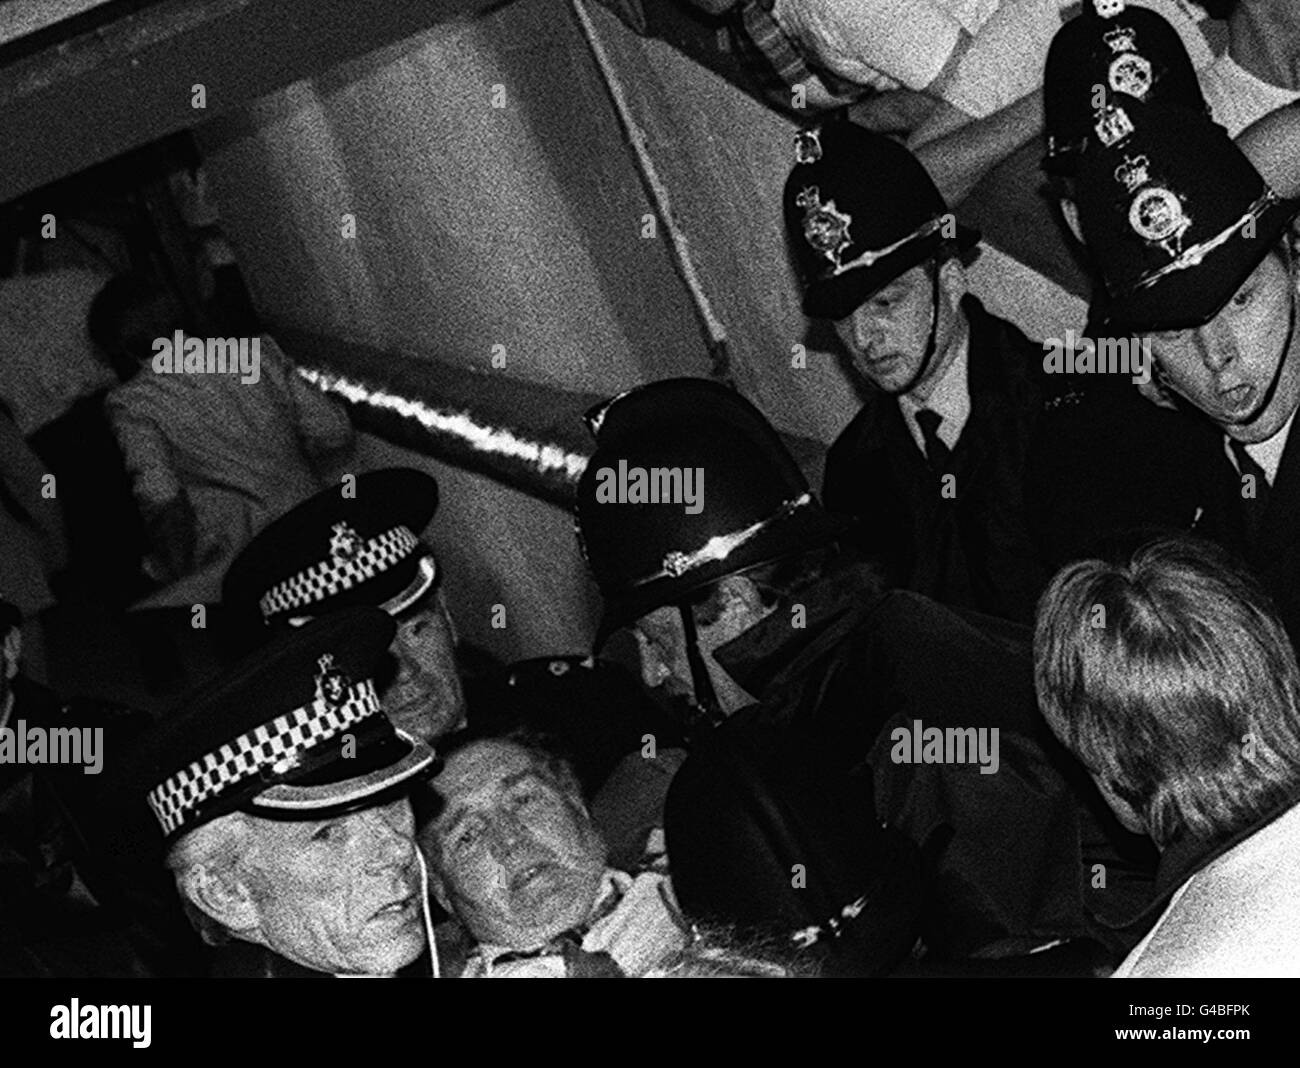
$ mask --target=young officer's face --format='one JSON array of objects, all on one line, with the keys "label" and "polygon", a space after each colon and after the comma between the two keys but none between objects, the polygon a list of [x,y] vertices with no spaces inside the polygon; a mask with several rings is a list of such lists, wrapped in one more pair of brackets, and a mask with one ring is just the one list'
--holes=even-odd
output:
[{"label": "young officer's face", "polygon": [[919,265],[907,271],[870,297],[846,318],[834,322],[835,329],[848,354],[851,372],[858,381],[890,394],[923,390],[929,382],[936,381],[946,362],[942,358],[948,347],[961,293],[952,291],[952,263],[940,270],[935,345],[936,355],[923,381],[914,381],[923,364],[929,337],[934,295],[928,265]]},{"label": "young officer's face", "polygon": [[[1260,410],[1284,353],[1295,295],[1295,271],[1288,271],[1278,254],[1269,254],[1212,321],[1199,328],[1150,334],[1152,353],[1174,390],[1220,425],[1230,437],[1248,443],[1266,440],[1277,433],[1300,402],[1300,358],[1292,356],[1282,369],[1272,400]],[[1295,350],[1297,337],[1292,336],[1290,349]]]}]

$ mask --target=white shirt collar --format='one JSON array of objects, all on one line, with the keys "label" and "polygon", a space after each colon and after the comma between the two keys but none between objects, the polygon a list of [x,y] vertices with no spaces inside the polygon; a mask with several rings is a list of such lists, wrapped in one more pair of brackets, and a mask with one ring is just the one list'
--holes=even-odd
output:
[{"label": "white shirt collar", "polygon": [[905,422],[918,448],[925,453],[924,438],[914,416],[922,409],[935,410],[942,418],[937,435],[950,449],[954,448],[970,415],[971,403],[968,381],[969,330],[960,342],[957,354],[924,403],[917,400],[910,394],[900,395],[898,401]]},{"label": "white shirt collar", "polygon": [[[1296,412],[1294,411],[1276,434],[1262,442],[1245,444],[1245,449],[1248,455],[1258,463],[1265,473],[1270,487],[1275,483],[1277,475],[1292,425],[1296,417]],[[1239,468],[1236,457],[1232,451],[1229,437],[1224,435],[1224,448],[1235,467]]]}]

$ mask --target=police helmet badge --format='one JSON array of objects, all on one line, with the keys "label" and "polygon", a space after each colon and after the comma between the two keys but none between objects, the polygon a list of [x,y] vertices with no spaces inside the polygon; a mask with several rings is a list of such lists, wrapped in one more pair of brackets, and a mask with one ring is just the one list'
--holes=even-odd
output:
[{"label": "police helmet badge", "polygon": [[1184,211],[1180,199],[1171,191],[1162,187],[1154,186],[1140,191],[1131,204],[1129,212],[1130,227],[1147,241],[1164,245],[1171,255],[1175,252],[1168,247],[1171,241],[1181,247],[1181,238],[1192,222]]},{"label": "police helmet badge", "polygon": [[661,565],[664,572],[675,578],[679,577],[689,569],[689,560],[685,553],[678,551],[673,551],[666,554]]},{"label": "police helmet badge", "polygon": [[1136,194],[1129,205],[1128,220],[1131,229],[1147,242],[1161,245],[1172,255],[1177,254],[1171,245],[1175,245],[1180,251],[1182,237],[1191,224],[1179,197],[1170,190],[1162,186],[1150,184],[1149,159],[1144,154],[1134,158],[1126,156],[1124,161],[1115,171],[1115,177],[1129,193]]},{"label": "police helmet badge", "polygon": [[1113,91],[1120,92],[1139,99],[1145,98],[1153,83],[1153,72],[1151,62],[1137,52],[1126,52],[1111,61],[1108,73],[1108,83]]},{"label": "police helmet badge", "polygon": [[1103,35],[1103,39],[1113,53],[1127,53],[1136,51],[1136,33],[1129,27],[1118,26]]},{"label": "police helmet badge", "polygon": [[1134,126],[1126,112],[1117,106],[1108,105],[1097,112],[1097,120],[1094,127],[1100,142],[1107,147],[1112,147],[1129,136],[1134,132]]},{"label": "police helmet badge", "polygon": [[801,164],[809,164],[817,162],[822,158],[823,152],[820,140],[820,133],[818,129],[810,128],[799,131],[795,139],[795,147],[796,163]]},{"label": "police helmet badge", "polygon": [[1134,192],[1149,181],[1149,158],[1144,155],[1130,157],[1126,155],[1124,161],[1115,169],[1114,174],[1116,181],[1123,185],[1128,192]]},{"label": "police helmet badge", "polygon": [[331,526],[332,533],[329,545],[330,556],[337,563],[352,562],[361,552],[362,540],[359,534],[346,523],[338,523]]},{"label": "police helmet badge", "polygon": [[822,203],[819,188],[814,186],[803,189],[796,199],[796,205],[804,210],[803,223],[803,234],[809,244],[828,259],[838,271],[842,254],[851,244],[849,229],[853,219],[850,215],[837,210],[833,199]]},{"label": "police helmet badge", "polygon": [[1105,18],[1111,18],[1123,12],[1126,6],[1125,0],[1094,0],[1094,8],[1098,16]]},{"label": "police helmet badge", "polygon": [[352,688],[352,682],[336,664],[333,654],[327,653],[318,658],[318,671],[315,677],[316,701],[331,709],[336,709],[343,704],[348,690]]}]

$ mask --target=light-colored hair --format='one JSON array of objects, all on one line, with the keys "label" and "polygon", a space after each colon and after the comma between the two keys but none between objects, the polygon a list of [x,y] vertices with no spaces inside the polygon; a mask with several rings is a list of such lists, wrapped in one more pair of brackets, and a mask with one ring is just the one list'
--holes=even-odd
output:
[{"label": "light-colored hair", "polygon": [[[440,749],[444,764],[460,752],[481,744],[506,744],[525,752],[533,763],[571,804],[585,811],[586,805],[581,783],[570,761],[562,755],[560,743],[543,733],[528,727],[518,727],[498,733],[477,734],[467,731],[449,740]],[[424,822],[417,832],[417,838],[431,864],[437,867],[441,859],[437,827],[441,812]],[[602,838],[593,823],[592,830],[602,850],[606,848]],[[433,794],[437,795],[438,783],[436,777],[428,784]]]},{"label": "light-colored hair", "polygon": [[788,939],[743,932],[728,925],[710,923],[693,925],[693,938],[687,945],[663,961],[648,973],[647,978],[808,978],[819,976],[820,967],[815,957],[794,950]]},{"label": "light-colored hair", "polygon": [[186,892],[185,883],[189,875],[195,868],[202,867],[213,877],[228,877],[238,872],[248,846],[250,827],[242,812],[234,812],[201,825],[180,838],[172,847],[165,860],[166,868],[172,872],[186,916],[207,945],[222,946],[233,937],[232,932],[193,901]]},{"label": "light-colored hair", "polygon": [[1254,578],[1217,546],[1191,538],[1171,538],[1147,543],[1121,565],[1093,559],[1068,564],[1054,578],[1039,602],[1034,643],[1035,681],[1040,709],[1057,738],[1139,815],[1156,844],[1163,849],[1181,835],[1216,838],[1244,829],[1280,805],[1300,786],[1300,672],[1288,637]]}]

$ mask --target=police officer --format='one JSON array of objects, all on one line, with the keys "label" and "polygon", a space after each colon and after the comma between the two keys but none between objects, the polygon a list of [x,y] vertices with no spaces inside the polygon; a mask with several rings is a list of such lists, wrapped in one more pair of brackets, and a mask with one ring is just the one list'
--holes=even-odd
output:
[{"label": "police officer", "polygon": [[641,748],[647,732],[665,749],[679,743],[680,734],[619,664],[583,654],[531,658],[503,667],[486,653],[459,641],[441,587],[442,572],[432,548],[420,537],[438,507],[438,485],[430,475],[407,467],[360,473],[354,483],[316,494],[264,529],[231,565],[224,582],[224,601],[238,614],[255,616],[252,627],[270,634],[355,604],[384,609],[398,623],[388,666],[379,671],[386,713],[395,725],[429,742],[468,727],[483,735],[498,735],[523,725],[551,736],[572,761],[617,863],[632,868],[641,857],[647,834],[644,819],[619,811],[628,789],[626,775],[603,796],[599,794],[625,755]]},{"label": "police officer", "polygon": [[438,485],[431,476],[411,468],[389,468],[362,473],[352,482],[315,494],[270,524],[233,560],[223,582],[223,602],[235,612],[261,620],[272,630],[300,626],[312,619],[352,605],[368,605],[381,608],[396,620],[397,631],[390,651],[396,663],[381,674],[385,711],[395,724],[428,742],[466,724],[465,698],[456,663],[456,635],[441,588],[441,572],[433,551],[420,537],[438,507]]},{"label": "police officer", "polygon": [[[877,570],[835,547],[848,526],[821,508],[770,423],[736,392],[706,380],[682,379],[651,383],[615,398],[588,416],[598,445],[578,485],[577,518],[584,554],[605,600],[597,647],[619,628],[631,628],[639,644],[645,682],[679,693],[693,707],[691,752],[671,783],[666,809],[667,846],[678,898],[689,913],[784,928],[803,943],[844,945],[842,962],[862,971],[888,971],[906,953],[919,928],[918,850],[934,847],[936,903],[923,919],[933,953],[959,958],[1000,940],[1006,952],[1034,947],[1034,938],[1068,914],[1081,927],[1075,888],[1085,816],[1076,811],[1075,795],[1033,740],[1037,722],[1026,633],[1010,623],[986,630],[922,595],[885,589]],[[999,727],[1003,741],[1001,775],[891,763],[887,724],[917,717],[936,724]],[[668,499],[601,493],[612,472],[699,472],[704,490],[700,509]],[[876,804],[907,841],[879,833]],[[1029,886],[1055,885],[1063,896],[1025,896]],[[989,853],[991,840],[1008,841],[1007,852]],[[791,883],[795,863],[804,877]]]},{"label": "police officer", "polygon": [[214,972],[221,977],[395,974],[424,955],[431,929],[422,861],[414,840],[414,817],[408,793],[433,765],[434,753],[424,742],[397,728],[385,716],[372,672],[392,639],[396,623],[375,608],[353,607],[280,635],[220,677],[188,695],[139,742],[121,778],[137,808],[148,810],[161,832],[165,863],[194,926],[216,950]]},{"label": "police officer", "polygon": [[1026,622],[1046,578],[1026,524],[1023,485],[1029,438],[1041,408],[1042,351],[1012,325],[990,314],[968,293],[963,258],[979,235],[957,224],[924,168],[903,146],[848,123],[832,122],[797,136],[795,165],[784,188],[787,232],[804,286],[803,310],[811,317],[832,321],[848,357],[846,368],[866,397],[862,410],[832,445],[826,464],[824,495],[828,509],[869,520],[860,527],[860,547],[884,563],[896,583],[944,602]]},{"label": "police officer", "polygon": [[[1185,526],[1198,504],[1194,475],[1185,460],[1190,446],[1209,444],[1204,426],[1184,412],[1151,402],[1159,397],[1138,340],[1122,337],[1107,321],[1107,291],[1098,278],[1092,290],[1087,323],[1078,334],[1057,333],[1058,357],[1046,386],[1045,409],[1031,453],[1027,499],[1036,540],[1051,570],[1137,528]],[[1154,102],[1204,116],[1209,111],[1191,60],[1176,30],[1156,12],[1117,0],[1090,2],[1054,36],[1044,70],[1044,117],[1047,148],[1042,164],[1069,230],[1082,242],[1077,203],[1077,176],[1080,158],[1089,147],[1115,145],[1132,134],[1134,108]],[[1098,361],[1109,361],[1111,353],[1122,353],[1127,363],[1113,372],[1098,373]]]},{"label": "police officer", "polygon": [[1119,333],[1139,335],[1149,343],[1158,383],[1175,403],[1199,414],[1213,433],[1211,448],[1189,448],[1183,460],[1195,475],[1198,498],[1187,525],[1237,551],[1261,573],[1294,639],[1300,618],[1300,448],[1290,433],[1300,398],[1300,363],[1296,325],[1300,269],[1292,224],[1300,204],[1276,193],[1222,128],[1204,118],[1176,108],[1131,103],[1133,133],[1111,145],[1099,144],[1084,153],[1079,167],[1079,208],[1084,237],[1099,266],[1111,299],[1108,316]]}]

